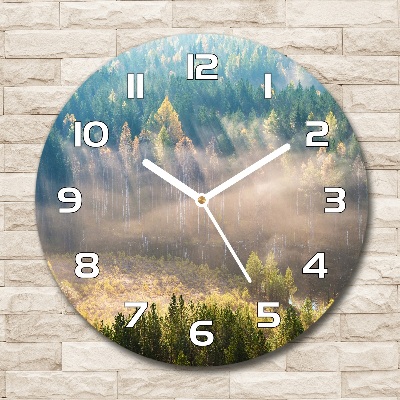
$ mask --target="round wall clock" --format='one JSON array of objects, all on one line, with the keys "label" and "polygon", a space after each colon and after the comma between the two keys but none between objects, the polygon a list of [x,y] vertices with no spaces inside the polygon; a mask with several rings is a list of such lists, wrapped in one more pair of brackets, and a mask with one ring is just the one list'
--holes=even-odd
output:
[{"label": "round wall clock", "polygon": [[251,41],[223,35],[192,34],[170,37],[148,43],[121,54],[96,72],[79,87],[59,114],[50,132],[41,157],[36,186],[37,224],[42,245],[52,273],[70,302],[87,321],[111,340],[138,354],[171,364],[208,366],[230,364],[254,358],[282,347],[313,325],[330,306],[348,282],[359,258],[365,234],[368,207],[366,174],[358,142],[346,117],[334,99],[318,81],[286,56]]}]

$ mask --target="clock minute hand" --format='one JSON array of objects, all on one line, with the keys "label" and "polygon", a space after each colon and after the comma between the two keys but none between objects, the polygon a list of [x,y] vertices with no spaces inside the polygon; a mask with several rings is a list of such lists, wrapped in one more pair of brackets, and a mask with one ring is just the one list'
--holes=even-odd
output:
[{"label": "clock minute hand", "polygon": [[198,193],[182,182],[177,179],[173,176],[149,160],[145,158],[142,163],[144,167],[145,167],[178,189],[188,196],[196,201],[200,195]]},{"label": "clock minute hand", "polygon": [[236,253],[229,242],[219,225],[211,212],[207,205],[202,206],[206,211],[209,217],[213,223],[218,232],[234,258],[244,275],[249,283],[251,283],[251,279],[248,273],[238,257]]},{"label": "clock minute hand", "polygon": [[290,145],[291,144],[287,143],[272,152],[255,163],[246,168],[237,174],[220,185],[213,189],[204,196],[209,200],[231,186],[249,175],[268,163],[281,155],[286,152],[290,149]]}]

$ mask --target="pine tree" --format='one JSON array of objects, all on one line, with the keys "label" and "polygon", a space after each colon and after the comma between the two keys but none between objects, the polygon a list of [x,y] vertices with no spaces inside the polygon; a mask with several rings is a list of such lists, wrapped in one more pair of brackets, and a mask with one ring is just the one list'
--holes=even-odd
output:
[{"label": "pine tree", "polygon": [[254,295],[258,296],[261,292],[265,276],[264,267],[256,252],[252,251],[249,256],[248,260],[246,264],[246,270],[251,278],[252,282],[249,287],[249,291]]}]

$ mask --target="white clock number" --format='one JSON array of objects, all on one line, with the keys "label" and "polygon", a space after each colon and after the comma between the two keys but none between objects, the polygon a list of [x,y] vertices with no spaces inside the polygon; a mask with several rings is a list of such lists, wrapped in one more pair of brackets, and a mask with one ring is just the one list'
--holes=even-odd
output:
[{"label": "white clock number", "polygon": [[[88,279],[97,277],[99,274],[99,266],[98,268],[99,257],[97,253],[87,253],[78,253],[76,256],[76,263],[77,265],[75,269],[75,275],[80,278]],[[83,271],[83,268],[90,268],[92,272],[87,272]],[[84,258],[90,258],[92,261],[83,261]]]},{"label": "white clock number", "polygon": [[306,125],[309,126],[315,127],[319,127],[322,129],[319,131],[311,131],[307,133],[306,140],[306,147],[328,147],[330,142],[326,141],[313,141],[314,136],[315,137],[323,137],[327,135],[329,131],[329,127],[326,121],[306,121]]},{"label": "white clock number", "polygon": [[266,313],[265,308],[274,308],[279,307],[279,302],[258,302],[257,305],[257,314],[258,318],[272,318],[272,321],[268,322],[258,322],[257,324],[258,328],[273,328],[277,327],[280,323],[280,316],[278,313],[274,312],[267,312]]},{"label": "white clock number", "polygon": [[128,328],[132,328],[143,314],[147,308],[149,303],[145,302],[126,302],[124,303],[125,307],[133,307],[137,309],[136,312],[130,321],[126,326]]},{"label": "white clock number", "polygon": [[[213,342],[214,338],[213,333],[208,331],[197,331],[198,326],[212,326],[212,321],[206,321],[202,320],[194,323],[192,325],[190,329],[190,338],[193,343],[194,344],[202,347],[210,345]],[[205,341],[201,341],[196,337],[201,336],[207,337]]]},{"label": "white clock number", "polygon": [[[202,54],[198,54],[188,53],[187,56],[187,79],[190,80],[196,79],[197,80],[218,80],[218,73],[211,73],[203,74],[203,71],[211,71],[215,69],[218,65],[218,57],[214,54],[206,53]],[[211,62],[208,64],[200,64],[195,66],[195,59],[208,60]]]},{"label": "white clock number", "polygon": [[337,203],[339,207],[325,207],[324,210],[325,213],[340,213],[344,211],[346,207],[346,204],[344,200],[346,195],[346,193],[344,189],[339,187],[325,187],[324,189],[325,193],[337,193],[337,197],[327,197],[326,200],[327,203]]},{"label": "white clock number", "polygon": [[[104,146],[108,142],[109,133],[108,128],[106,124],[100,121],[92,121],[87,123],[84,127],[83,132],[83,139],[86,145],[90,147],[97,148]],[[75,121],[74,127],[75,131],[75,147],[81,147],[82,131],[82,121]],[[101,131],[101,139],[97,142],[93,142],[90,137],[90,130],[94,127],[99,127]]]},{"label": "white clock number", "polygon": [[127,98],[130,99],[143,99],[144,97],[144,74],[142,73],[137,73],[136,76],[136,86],[135,83],[135,74],[133,73],[128,73],[127,76]]},{"label": "white clock number", "polygon": [[271,99],[272,97],[272,74],[270,73],[265,73],[264,76],[264,98],[267,99]]},{"label": "white clock number", "polygon": [[[318,252],[309,260],[303,268],[302,272],[304,273],[302,274],[318,274],[319,279],[320,278],[324,278],[328,271],[325,267],[325,253],[323,252]],[[318,263],[318,267],[316,268],[312,268],[317,261]]]},{"label": "white clock number", "polygon": [[[60,202],[67,203],[74,203],[73,207],[64,208],[60,208],[58,213],[74,213],[79,210],[82,205],[82,197],[81,192],[77,189],[72,187],[69,187],[65,188],[61,188],[58,193],[58,198]],[[75,196],[73,197],[68,197],[64,196],[68,193],[69,193]]]}]

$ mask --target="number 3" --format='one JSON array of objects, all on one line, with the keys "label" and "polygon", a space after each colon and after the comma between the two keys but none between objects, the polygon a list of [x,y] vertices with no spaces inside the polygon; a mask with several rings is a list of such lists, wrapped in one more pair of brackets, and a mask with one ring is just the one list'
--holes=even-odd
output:
[{"label": "number 3", "polygon": [[326,200],[327,203],[337,203],[339,207],[325,207],[324,210],[325,213],[340,213],[344,211],[346,207],[346,204],[344,200],[346,193],[344,189],[339,187],[325,187],[324,189],[325,193],[337,193],[338,197],[327,197]]}]

